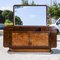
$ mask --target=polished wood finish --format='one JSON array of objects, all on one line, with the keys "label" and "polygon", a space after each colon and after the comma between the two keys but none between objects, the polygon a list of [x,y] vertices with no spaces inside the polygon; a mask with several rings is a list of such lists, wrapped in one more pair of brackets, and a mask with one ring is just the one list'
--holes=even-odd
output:
[{"label": "polished wood finish", "polygon": [[15,31],[17,32],[12,32],[12,46],[28,46],[29,38],[29,33],[25,32],[21,32]]},{"label": "polished wood finish", "polygon": [[[20,31],[20,32],[23,31],[27,33],[27,30],[29,32],[29,31],[32,31],[32,32],[37,32],[37,31],[40,31],[40,32],[47,32],[48,31],[50,32],[49,39],[50,39],[50,45],[51,45],[51,48],[54,48],[57,47],[57,31],[55,27],[49,27],[49,26],[6,26],[6,27],[4,27],[4,37],[3,37],[3,45],[4,47],[9,47],[12,38],[11,35],[12,35],[12,32],[17,32]],[[34,34],[31,34],[31,35],[34,35]],[[23,34],[24,34],[24,33]],[[36,34],[36,33],[35,33]],[[39,34],[39,33],[38,34]],[[28,36],[28,35],[27,36]],[[33,38],[33,37],[32,37]],[[27,39],[28,39],[28,38]]]},{"label": "polished wood finish", "polygon": [[32,51],[37,52],[50,52],[51,50],[51,48],[53,48],[57,47],[57,29],[55,27],[43,26],[6,26],[4,29],[4,31],[3,44],[4,47],[9,47],[9,51],[13,51],[20,52],[18,51],[23,52],[34,52]]},{"label": "polished wood finish", "polygon": [[10,52],[51,52],[51,49],[47,48],[43,49],[14,49],[10,48],[9,51]]},{"label": "polished wood finish", "polygon": [[12,46],[48,46],[49,42],[49,32],[38,32],[40,31],[36,32],[28,31],[30,32],[19,31],[15,31],[17,32],[12,32]]},{"label": "polished wood finish", "polygon": [[39,32],[41,31],[36,32],[28,31],[29,32],[20,31],[18,32],[17,30],[16,32],[12,32],[12,39],[11,43],[13,47],[15,46],[16,47],[25,46],[23,47],[27,46],[31,47],[32,46],[39,46],[44,47],[46,47],[44,46],[49,47],[49,32]]},{"label": "polished wood finish", "polygon": [[11,44],[9,48],[9,51],[14,52],[51,52],[51,50],[49,38],[49,32],[44,32],[36,31],[38,32],[32,31],[26,31],[28,32],[20,31],[14,31],[16,32],[12,32],[12,37]]},{"label": "polished wood finish", "polygon": [[30,35],[30,39],[32,43],[32,46],[48,46],[49,44],[49,32],[31,32]]}]

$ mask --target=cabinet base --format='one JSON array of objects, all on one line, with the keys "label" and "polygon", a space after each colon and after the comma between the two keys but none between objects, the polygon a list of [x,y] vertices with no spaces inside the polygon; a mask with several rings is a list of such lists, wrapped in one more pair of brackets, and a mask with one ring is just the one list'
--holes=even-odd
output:
[{"label": "cabinet base", "polygon": [[51,52],[51,49],[13,49],[9,48],[8,52]]}]

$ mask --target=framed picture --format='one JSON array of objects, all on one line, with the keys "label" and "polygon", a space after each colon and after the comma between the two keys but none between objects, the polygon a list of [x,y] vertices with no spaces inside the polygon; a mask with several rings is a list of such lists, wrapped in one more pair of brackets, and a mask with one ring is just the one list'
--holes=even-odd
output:
[{"label": "framed picture", "polygon": [[47,24],[47,6],[45,5],[15,5],[13,6],[14,16],[14,26],[46,26]]}]

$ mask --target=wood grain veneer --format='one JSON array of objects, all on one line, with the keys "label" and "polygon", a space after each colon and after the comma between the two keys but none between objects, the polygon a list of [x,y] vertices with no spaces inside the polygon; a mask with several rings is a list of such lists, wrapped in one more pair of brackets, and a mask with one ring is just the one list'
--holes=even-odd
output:
[{"label": "wood grain veneer", "polygon": [[[11,34],[12,36],[12,32],[22,31],[27,32],[27,31],[31,31],[34,32],[33,31],[37,32],[38,31],[45,32],[49,31],[50,33],[49,39],[50,39],[51,48],[53,48],[57,47],[57,29],[55,27],[43,26],[28,26],[30,27],[26,26],[6,26],[5,28],[4,26],[4,31],[3,44],[4,47],[9,47],[11,39],[12,39]],[[35,34],[31,34],[33,35]],[[28,38],[27,37],[27,39],[28,39]]]}]

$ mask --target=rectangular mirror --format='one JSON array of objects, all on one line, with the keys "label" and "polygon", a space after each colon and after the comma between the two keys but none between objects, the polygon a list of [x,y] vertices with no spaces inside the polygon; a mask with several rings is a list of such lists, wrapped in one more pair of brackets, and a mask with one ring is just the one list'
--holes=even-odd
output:
[{"label": "rectangular mirror", "polygon": [[46,26],[47,25],[47,21],[46,14],[47,16],[46,10],[47,12],[47,6],[45,5],[14,5],[14,26]]}]

